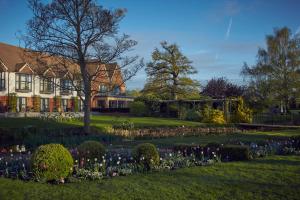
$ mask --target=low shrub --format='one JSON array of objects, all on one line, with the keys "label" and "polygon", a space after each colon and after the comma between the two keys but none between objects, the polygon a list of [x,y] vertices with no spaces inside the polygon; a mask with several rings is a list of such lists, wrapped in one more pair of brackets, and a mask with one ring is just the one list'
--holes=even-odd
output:
[{"label": "low shrub", "polygon": [[193,144],[177,144],[173,146],[173,151],[177,153],[181,153],[185,156],[192,155],[190,154],[194,154],[196,155],[200,149],[199,145]]},{"label": "low shrub", "polygon": [[247,146],[231,145],[226,145],[228,146],[224,146],[220,147],[219,153],[220,153],[222,160],[232,161],[236,161],[249,160],[250,158],[250,152],[248,147]]},{"label": "low shrub", "polygon": [[133,130],[134,128],[134,123],[128,119],[124,121],[121,121],[117,120],[113,121],[113,123],[112,128],[115,129],[129,130]]},{"label": "low shrub", "polygon": [[47,144],[39,147],[37,149],[32,156],[31,163],[32,168],[34,175],[37,180],[43,180],[47,181],[56,180],[60,180],[65,178],[69,175],[70,175],[73,170],[73,159],[69,151],[61,145],[59,144]]},{"label": "low shrub", "polygon": [[134,101],[136,102],[131,102],[129,106],[130,108],[130,113],[135,116],[146,116],[147,114],[147,108],[144,102],[140,101]]},{"label": "low shrub", "polygon": [[156,147],[153,144],[149,143],[145,143],[141,144],[138,144],[140,145],[136,146],[132,153],[134,158],[135,159],[137,163],[139,163],[143,165],[145,170],[147,170],[147,171],[154,168],[154,167],[159,165],[159,154]]},{"label": "low shrub", "polygon": [[252,115],[253,111],[244,104],[244,101],[242,97],[239,97],[237,103],[234,114],[232,118],[232,121],[236,123],[251,123],[252,121],[253,116]]},{"label": "low shrub", "polygon": [[78,152],[79,156],[79,157],[87,159],[93,159],[97,158],[98,159],[102,159],[102,155],[103,157],[105,153],[105,148],[100,142],[94,141],[85,141],[77,147]]},{"label": "low shrub", "polygon": [[188,109],[186,115],[185,120],[192,121],[200,121],[201,119],[201,113],[198,111],[194,109]]},{"label": "low shrub", "polygon": [[226,124],[225,115],[224,117],[224,112],[222,111],[217,109],[213,109],[207,106],[206,106],[203,111],[202,115],[203,117],[202,121],[206,123],[221,124]]}]

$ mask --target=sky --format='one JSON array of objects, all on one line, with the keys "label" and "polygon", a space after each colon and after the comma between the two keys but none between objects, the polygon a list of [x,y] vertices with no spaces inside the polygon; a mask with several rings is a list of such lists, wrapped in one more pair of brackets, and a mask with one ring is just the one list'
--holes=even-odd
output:
[{"label": "sky", "polygon": [[[265,47],[265,36],[273,33],[273,29],[285,26],[289,27],[293,33],[300,32],[300,0],[98,0],[98,3],[108,9],[127,8],[127,14],[120,24],[120,34],[123,33],[130,35],[132,39],[136,40],[138,44],[131,53],[139,56],[147,62],[151,61],[151,54],[155,47],[159,47],[161,41],[165,41],[179,45],[181,50],[189,59],[193,61],[193,65],[199,72],[191,77],[198,80],[204,84],[208,80],[215,77],[225,77],[237,83],[242,83],[243,78],[239,75],[244,62],[250,65],[255,64],[257,51],[259,47]],[[14,45],[19,45],[18,35],[26,30],[26,23],[31,17],[31,12],[27,5],[26,0],[0,0],[0,42],[2,42]],[[127,89],[142,89],[146,79],[146,75],[143,68],[133,79],[127,82]]]}]

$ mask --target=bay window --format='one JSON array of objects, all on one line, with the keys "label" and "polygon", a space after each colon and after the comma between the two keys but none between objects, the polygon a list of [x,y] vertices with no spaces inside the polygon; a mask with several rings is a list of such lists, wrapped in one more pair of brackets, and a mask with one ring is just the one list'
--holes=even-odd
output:
[{"label": "bay window", "polygon": [[62,94],[70,94],[72,91],[72,84],[71,80],[66,79],[62,79],[60,85],[60,89]]},{"label": "bay window", "polygon": [[22,92],[30,92],[32,89],[32,75],[28,74],[16,74],[16,90]]},{"label": "bay window", "polygon": [[5,72],[0,72],[0,91],[3,90],[5,90]]},{"label": "bay window", "polygon": [[53,88],[54,82],[54,78],[43,78],[45,79],[40,79],[40,92],[43,93],[53,93],[54,91],[54,86]]}]

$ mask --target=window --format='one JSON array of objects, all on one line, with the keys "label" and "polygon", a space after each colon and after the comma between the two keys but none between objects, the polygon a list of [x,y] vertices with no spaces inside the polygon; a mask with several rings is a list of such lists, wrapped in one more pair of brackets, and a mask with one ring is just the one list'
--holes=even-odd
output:
[{"label": "window", "polygon": [[102,93],[102,94],[107,92],[107,86],[105,85],[100,85],[99,88],[99,92]]},{"label": "window", "polygon": [[113,90],[113,94],[116,95],[120,94],[120,87],[118,86],[114,86]]},{"label": "window", "polygon": [[49,112],[49,98],[41,98],[41,112]]},{"label": "window", "polygon": [[32,75],[26,74],[16,74],[16,90],[21,91],[30,92],[32,89]]},{"label": "window", "polygon": [[81,81],[80,80],[77,84],[79,85],[77,85],[78,89],[77,88],[78,92],[77,90],[77,96],[83,96],[84,94],[84,83]]},{"label": "window", "polygon": [[67,112],[68,110],[68,106],[67,108],[68,104],[68,100],[66,99],[61,99],[62,103],[62,108],[64,112]]},{"label": "window", "polygon": [[83,104],[82,100],[79,100],[78,103],[79,112],[82,112],[83,110]]},{"label": "window", "polygon": [[70,94],[72,91],[72,84],[71,80],[63,79],[61,81],[61,93],[64,94]]},{"label": "window", "polygon": [[3,90],[5,90],[5,72],[0,72],[0,91]]},{"label": "window", "polygon": [[54,79],[52,78],[47,78],[43,79],[40,79],[40,92],[43,93],[53,93],[54,91],[53,82],[54,84]]},{"label": "window", "polygon": [[18,112],[22,112],[26,111],[27,101],[26,97],[18,97],[17,100],[17,110]]}]

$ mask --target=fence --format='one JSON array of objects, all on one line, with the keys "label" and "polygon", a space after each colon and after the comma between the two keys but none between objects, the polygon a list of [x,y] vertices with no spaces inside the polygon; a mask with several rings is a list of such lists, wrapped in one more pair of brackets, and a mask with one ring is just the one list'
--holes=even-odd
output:
[{"label": "fence", "polygon": [[296,113],[282,114],[273,114],[266,113],[262,114],[255,114],[253,117],[253,123],[256,124],[264,124],[281,125],[300,125],[300,114]]}]

